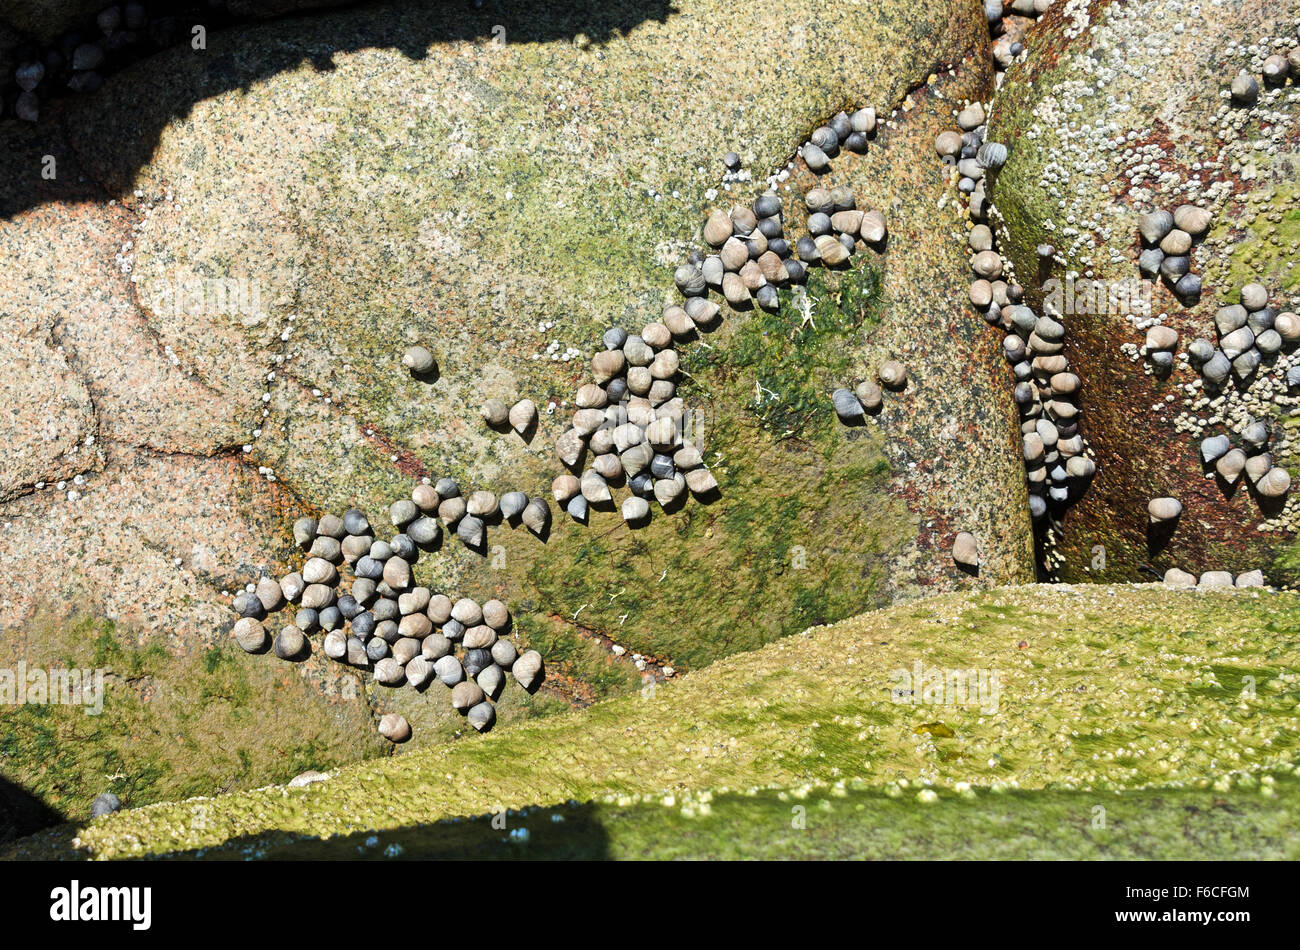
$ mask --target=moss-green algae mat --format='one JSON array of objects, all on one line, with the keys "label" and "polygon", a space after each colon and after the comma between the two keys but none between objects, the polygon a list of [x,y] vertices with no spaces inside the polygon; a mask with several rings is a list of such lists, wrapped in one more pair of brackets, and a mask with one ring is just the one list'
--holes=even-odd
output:
[{"label": "moss-green algae mat", "polygon": [[378,833],[363,832],[324,839],[284,833],[267,834],[249,842],[233,841],[208,851],[184,853],[183,857],[319,860],[630,860],[634,859],[1007,860],[1098,859],[1117,860],[1246,858],[1272,860],[1300,858],[1300,843],[1295,834],[1294,808],[1300,799],[1300,780],[1286,776],[1263,782],[1247,779],[1229,791],[1216,789],[1154,789],[1118,792],[946,790],[919,804],[917,787],[868,788],[855,784],[645,797],[634,801],[577,802],[435,822]]},{"label": "moss-green algae mat", "polygon": [[[390,830],[498,809],[655,794],[838,782],[888,789],[903,779],[918,812],[917,782],[930,782],[942,797],[961,787],[1050,791],[1043,808],[1067,792],[1085,791],[1087,802],[1118,789],[1226,789],[1294,772],[1300,712],[1296,670],[1300,654],[1300,594],[1259,591],[1172,591],[1160,587],[1024,586],[976,594],[949,594],[860,616],[721,661],[670,685],[437,750],[344,768],[326,781],[295,791],[280,787],[143,808],[109,817],[77,831],[61,829],[19,843],[15,856],[57,854],[118,857],[212,848],[227,842],[252,850],[287,833],[324,837]],[[966,669],[998,674],[997,706],[896,703],[899,672],[919,663],[925,668]],[[1271,799],[1286,810],[1290,796]]]}]

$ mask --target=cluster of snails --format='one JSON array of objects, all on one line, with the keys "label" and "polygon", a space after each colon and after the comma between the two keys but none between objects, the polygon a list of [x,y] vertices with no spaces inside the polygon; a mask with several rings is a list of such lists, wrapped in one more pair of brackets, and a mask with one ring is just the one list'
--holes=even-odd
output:
[{"label": "cluster of snails", "polygon": [[1194,245],[1208,233],[1213,216],[1208,210],[1187,203],[1176,208],[1174,212],[1159,210],[1143,215],[1139,223],[1139,232],[1145,246],[1138,257],[1138,267],[1143,276],[1151,279],[1160,276],[1182,303],[1193,303],[1199,298],[1202,288],[1202,278],[1191,271],[1191,252]]},{"label": "cluster of snails", "polygon": [[950,131],[939,134],[935,143],[936,152],[960,174],[959,186],[969,197],[970,228],[968,242],[975,279],[969,287],[969,301],[990,325],[1006,331],[1002,349],[1015,377],[1014,398],[1019,410],[1031,514],[1036,521],[1047,513],[1049,502],[1061,505],[1070,500],[1072,488],[1081,488],[1096,472],[1095,462],[1086,453],[1086,444],[1079,431],[1077,398],[1081,388],[1080,378],[1071,372],[1064,351],[1065,326],[1051,314],[1038,315],[1023,302],[1023,288],[1004,279],[1004,261],[996,249],[994,230],[988,224],[991,208],[985,193],[986,175],[995,174],[1007,161],[1008,151],[1004,144],[987,141],[983,110],[969,106],[961,112],[963,125],[980,122],[960,134]]},{"label": "cluster of snails", "polygon": [[1201,459],[1207,468],[1211,466],[1217,475],[1229,486],[1235,485],[1244,473],[1249,483],[1260,497],[1270,499],[1282,498],[1289,491],[1291,480],[1286,468],[1274,465],[1268,448],[1271,437],[1270,428],[1263,422],[1253,419],[1238,433],[1242,447],[1233,447],[1229,436],[1222,434],[1205,438],[1200,445]]},{"label": "cluster of snails", "polygon": [[1217,348],[1204,339],[1194,340],[1187,353],[1207,384],[1220,388],[1226,386],[1231,375],[1243,384],[1254,375],[1264,361],[1275,357],[1284,349],[1291,349],[1300,343],[1300,316],[1290,311],[1281,312],[1268,305],[1268,291],[1262,284],[1252,283],[1241,288],[1240,303],[1220,308],[1213,319],[1220,339]]},{"label": "cluster of snails", "polygon": [[[1004,71],[1010,67],[1025,49],[1026,24],[1023,18],[1035,16],[1044,11],[1038,9],[1033,2],[1019,4],[1012,12],[1020,16],[1007,16],[1002,0],[985,0],[984,5],[992,41],[992,54],[999,85]],[[1045,11],[1051,0],[1039,0]]]},{"label": "cluster of snails", "polygon": [[[665,309],[663,321],[646,325],[639,334],[630,335],[620,328],[608,328],[603,337],[605,349],[595,354],[591,363],[594,380],[578,388],[571,425],[555,442],[556,455],[568,470],[552,482],[553,496],[575,522],[587,523],[591,507],[614,507],[613,489],[625,484],[631,493],[621,502],[621,515],[632,528],[649,523],[651,497],[668,513],[684,504],[688,492],[703,500],[713,497],[719,487],[715,477],[704,465],[702,453],[690,438],[691,414],[675,391],[680,362],[673,338],[689,339],[697,324],[683,307],[671,305]],[[717,305],[707,302],[712,311],[698,322],[705,325],[716,317]],[[590,467],[584,465],[590,451]]]},{"label": "cluster of snails", "polygon": [[696,249],[676,271],[673,279],[685,299],[683,307],[691,323],[702,328],[711,327],[719,309],[707,299],[710,288],[718,290],[734,309],[743,310],[754,304],[774,312],[779,306],[778,288],[804,282],[808,266],[819,264],[832,267],[846,263],[859,243],[880,247],[888,234],[884,217],[879,211],[858,211],[853,190],[845,186],[811,188],[804,198],[808,213],[808,235],[798,238],[793,247],[784,235],[782,198],[770,192],[759,195],[751,206],[735,206],[729,212],[718,209],[709,214],[701,231],[705,242],[715,250],[710,255]]},{"label": "cluster of snails", "polygon": [[840,111],[826,124],[815,129],[808,139],[799,149],[799,153],[810,170],[820,174],[830,169],[830,160],[837,156],[841,148],[860,154],[867,152],[869,139],[875,132],[877,120],[875,109],[867,106],[850,114]]},{"label": "cluster of snails", "polygon": [[[232,633],[238,645],[249,653],[263,653],[270,647],[278,658],[303,661],[312,653],[311,634],[322,633],[324,653],[331,659],[368,671],[383,686],[425,688],[435,677],[452,691],[452,703],[478,731],[489,730],[495,721],[494,701],[500,694],[508,671],[525,690],[533,690],[544,678],[542,658],[536,651],[519,652],[507,635],[511,623],[508,608],[498,600],[452,599],[413,583],[413,568],[422,552],[437,549],[443,532],[437,519],[449,502],[462,500],[453,479],[441,479],[437,486],[417,484],[408,499],[397,500],[388,511],[396,534],[388,540],[378,539],[365,513],[353,507],[342,516],[300,517],[293,525],[294,540],[307,555],[301,570],[278,580],[265,576],[235,597],[233,607],[240,616]],[[293,620],[271,640],[262,623],[269,614],[297,604]],[[354,575],[347,593],[339,594],[344,566]]]},{"label": "cluster of snails", "polygon": [[839,419],[847,425],[859,424],[866,414],[875,414],[883,405],[883,387],[890,390],[899,391],[906,388],[908,378],[906,367],[898,361],[888,360],[881,365],[876,373],[879,384],[870,380],[863,380],[853,389],[841,388],[834,391],[832,395],[833,407]]},{"label": "cluster of snails", "polygon": [[1247,571],[1235,576],[1229,571],[1210,571],[1202,573],[1199,579],[1193,574],[1174,568],[1165,572],[1162,579],[1164,584],[1171,587],[1208,589],[1217,588],[1252,588],[1264,586],[1265,579],[1262,571],[1258,570]]},{"label": "cluster of snails", "polygon": [[85,28],[67,30],[43,46],[30,42],[21,43],[13,50],[12,61],[16,63],[12,86],[3,91],[3,113],[31,123],[39,120],[42,101],[68,93],[93,93],[103,85],[104,77],[181,40],[194,40],[196,30],[213,28],[238,19],[220,4],[208,3],[170,4],[164,15],[150,14],[144,3],[133,1],[104,7]]}]

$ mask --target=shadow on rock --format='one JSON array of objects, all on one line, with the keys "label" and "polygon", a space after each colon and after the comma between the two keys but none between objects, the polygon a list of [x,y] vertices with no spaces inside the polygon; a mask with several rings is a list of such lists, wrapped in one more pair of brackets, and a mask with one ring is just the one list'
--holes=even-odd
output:
[{"label": "shadow on rock", "polygon": [[[42,103],[38,122],[20,121],[7,109],[0,130],[7,143],[0,159],[0,218],[7,218],[52,201],[97,201],[129,191],[139,170],[151,161],[165,127],[189,114],[195,103],[309,65],[321,73],[334,69],[334,55],[375,48],[395,49],[414,61],[425,58],[431,45],[471,42],[522,45],[569,39],[597,46],[648,21],[664,22],[675,9],[667,0],[591,4],[575,0],[530,5],[525,11],[504,2],[485,2],[478,8],[464,2],[422,2],[364,4],[364,17],[349,9],[292,14],[277,20],[244,21],[209,11],[196,16],[196,23],[207,23],[206,50],[192,50],[188,31],[179,31],[170,46],[141,45],[142,58],[122,63],[99,91],[77,94],[56,86]],[[94,173],[78,159],[88,139],[97,142]],[[70,29],[94,35],[94,18],[83,24],[69,24]],[[41,55],[46,47],[30,43],[22,56]],[[56,175],[48,176],[46,157],[56,159]],[[171,80],[160,84],[160,71]]]},{"label": "shadow on rock", "polygon": [[65,816],[36,795],[10,779],[0,775],[0,845],[58,824],[66,820]]}]

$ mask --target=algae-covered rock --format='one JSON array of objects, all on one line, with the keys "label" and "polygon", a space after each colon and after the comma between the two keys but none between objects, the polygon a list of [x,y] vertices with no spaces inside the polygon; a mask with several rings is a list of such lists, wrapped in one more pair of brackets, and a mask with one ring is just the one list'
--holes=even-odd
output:
[{"label": "algae-covered rock", "polygon": [[416,825],[492,811],[608,801],[628,805],[673,794],[679,805],[706,801],[709,789],[832,784],[916,798],[924,788],[949,799],[967,792],[1017,789],[1019,815],[1036,810],[1040,794],[1081,792],[1119,802],[1116,792],[1241,788],[1287,778],[1296,766],[1296,685],[1289,671],[1300,659],[1295,641],[1259,638],[1259,630],[1293,630],[1300,619],[1300,594],[1257,590],[1174,591],[1159,585],[1027,585],[991,591],[947,594],[878,611],[729,657],[641,693],[414,754],[332,770],[329,782],[289,791],[277,787],[122,812],[80,830],[62,829],[17,843],[7,856],[120,858],[202,849],[210,856],[260,855],[293,839],[331,839],[340,852],[351,837],[399,835]]},{"label": "algae-covered rock", "polygon": [[[181,658],[226,638],[231,594],[257,578],[302,568],[289,530],[294,518],[356,506],[382,513],[424,476],[454,475],[470,493],[526,491],[525,528],[490,524],[482,552],[451,543],[419,562],[413,582],[455,595],[496,596],[515,608],[519,645],[546,657],[548,680],[535,697],[509,686],[498,709],[500,724],[632,687],[639,678],[629,659],[611,665],[594,636],[613,631],[631,648],[682,669],[901,597],[976,582],[952,568],[944,543],[949,519],[979,533],[985,564],[978,584],[1030,579],[1030,539],[1008,390],[974,320],[957,308],[963,253],[942,232],[957,220],[938,167],[915,160],[955,100],[984,97],[990,85],[982,9],[976,0],[861,5],[692,3],[551,4],[516,22],[491,9],[442,16],[440,4],[394,3],[209,32],[206,50],[171,49],[111,75],[98,93],[48,102],[48,121],[17,131],[0,177],[6,313],[70,369],[45,383],[90,394],[63,423],[86,455],[76,503],[52,489],[68,450],[35,460],[20,484],[48,483],[5,506],[0,566],[10,586],[0,623],[15,629],[43,596],[71,600],[131,624]],[[875,105],[883,121],[867,155],[833,160],[831,169],[888,220],[889,245],[768,314],[730,315],[719,334],[687,354],[682,394],[703,419],[705,474],[719,489],[634,535],[593,511],[589,527],[536,514],[559,468],[552,448],[608,324],[637,333],[677,297],[671,281],[712,206],[751,199],[817,123],[852,103]],[[827,393],[867,378],[892,357],[908,364],[911,380],[868,426],[845,432],[834,423]],[[415,732],[409,748],[458,728],[436,683],[425,692],[371,688],[377,711],[404,714]],[[497,432],[482,425],[478,410],[489,397],[537,405],[537,432]],[[439,375],[413,378],[401,360],[412,345],[428,347]],[[754,178],[722,182],[721,155],[735,149]],[[778,85],[754,66],[777,55],[799,83]],[[280,675],[297,676],[272,657],[248,657]],[[793,209],[808,178],[781,192]],[[40,177],[45,154],[57,158],[57,176]],[[322,665],[320,688],[347,674]]]},{"label": "algae-covered rock", "polygon": [[[1258,107],[1246,109],[1229,103],[1229,83],[1242,71],[1260,76],[1265,55],[1294,47],[1300,4],[1254,1],[1189,7],[1169,0],[1136,0],[1124,3],[1055,4],[1027,34],[1028,61],[1010,69],[993,105],[988,137],[1010,144],[1009,160],[988,188],[1007,232],[999,239],[1035,307],[1048,298],[1064,309],[1069,361],[1083,379],[1082,430],[1097,453],[1097,475],[1055,539],[1061,577],[1136,579],[1148,563],[1161,573],[1174,565],[1191,570],[1266,568],[1277,583],[1300,579],[1286,553],[1295,542],[1300,502],[1274,503],[1207,475],[1196,448],[1205,436],[1235,434],[1255,417],[1275,422],[1278,463],[1296,472],[1291,404],[1284,377],[1295,356],[1266,357],[1249,388],[1229,379],[1222,402],[1178,351],[1169,374],[1155,373],[1142,348],[1152,320],[1177,332],[1181,351],[1199,337],[1218,345],[1212,317],[1219,308],[1237,302],[1242,285],[1258,280],[1268,288],[1271,306],[1293,310],[1296,302],[1294,197],[1300,128],[1295,87],[1264,87]],[[1183,205],[1199,206],[1213,214],[1208,238],[1192,247],[1190,268],[1205,279],[1199,301],[1180,302],[1162,279],[1138,287],[1139,221],[1151,211],[1175,212]],[[1170,495],[1182,499],[1188,514],[1170,536],[1150,536],[1144,509],[1148,498]],[[1041,267],[1035,250],[1039,244],[1053,244],[1057,259]],[[1099,298],[1070,277],[1107,282]]]}]

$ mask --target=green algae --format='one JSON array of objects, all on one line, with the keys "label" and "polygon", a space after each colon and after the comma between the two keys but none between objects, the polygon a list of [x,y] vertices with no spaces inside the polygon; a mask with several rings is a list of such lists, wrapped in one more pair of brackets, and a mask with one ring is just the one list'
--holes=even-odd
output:
[{"label": "green algae", "polygon": [[104,670],[102,712],[88,715],[86,705],[29,703],[4,709],[0,738],[0,774],[72,820],[85,820],[90,803],[99,792],[112,791],[129,807],[280,782],[308,769],[329,769],[379,754],[385,746],[374,734],[365,711],[334,707],[287,667],[268,665],[264,657],[249,656],[232,647],[220,646],[183,657],[172,657],[158,641],[141,642],[109,621],[84,616],[70,620],[44,616],[31,623],[26,636],[10,639],[0,647],[0,666],[13,670],[21,659],[28,669]]},{"label": "green algae", "polygon": [[886,556],[913,533],[912,515],[886,492],[890,471],[879,432],[871,425],[848,430],[835,420],[828,393],[845,383],[854,347],[880,318],[880,270],[866,255],[853,270],[809,278],[807,312],[787,297],[775,314],[757,310],[740,316],[722,337],[688,350],[681,394],[689,410],[698,414],[706,462],[720,482],[720,498],[709,504],[690,503],[669,515],[657,513],[648,527],[633,532],[621,524],[603,531],[563,525],[552,534],[546,557],[529,561],[521,584],[568,621],[602,632],[634,651],[661,658],[680,669],[694,668],[817,624],[831,622],[886,601]]},{"label": "green algae", "polygon": [[638,797],[630,802],[578,802],[458,818],[371,834],[360,833],[321,840],[272,833],[182,857],[312,860],[870,860],[1202,860],[1230,854],[1257,860],[1294,860],[1300,853],[1294,831],[1300,799],[1300,779],[1286,773],[1259,785],[1225,792],[1211,789],[1168,789],[1110,793],[1047,791],[940,790],[930,802],[920,800],[921,788],[866,788],[858,781],[827,786]]},{"label": "green algae", "polygon": [[1300,274],[1294,266],[1300,246],[1300,182],[1286,181],[1251,193],[1244,206],[1242,219],[1235,221],[1222,221],[1213,229],[1212,238],[1225,243],[1236,233],[1241,232],[1225,259],[1217,258],[1207,270],[1207,279],[1229,290],[1223,295],[1225,303],[1238,300],[1241,287],[1248,283],[1259,282],[1286,292],[1295,291],[1300,285]]},{"label": "green algae", "polygon": [[[785,638],[649,690],[445,747],[340,769],[328,781],[302,789],[268,789],[127,811],[75,831],[85,854],[113,857],[191,850],[274,833],[326,837],[391,831],[452,816],[600,798],[840,781],[856,776],[883,791],[898,780],[930,782],[941,795],[963,786],[1099,794],[1115,790],[1206,789],[1232,775],[1284,775],[1300,763],[1300,685],[1290,672],[1300,660],[1300,595],[1287,593],[1170,591],[1160,587],[1054,586],[1009,588],[978,594],[944,595]],[[919,663],[929,667],[997,671],[1001,690],[993,712],[954,699],[941,705],[893,701],[899,673]],[[13,856],[67,854],[74,831],[62,830],[20,843]],[[917,727],[940,721],[952,737],[916,733]]]}]

